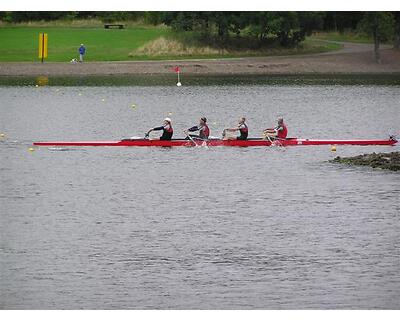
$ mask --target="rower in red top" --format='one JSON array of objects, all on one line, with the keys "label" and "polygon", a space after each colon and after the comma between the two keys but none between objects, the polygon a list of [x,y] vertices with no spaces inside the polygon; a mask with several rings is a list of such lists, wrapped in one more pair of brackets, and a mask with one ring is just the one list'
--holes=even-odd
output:
[{"label": "rower in red top", "polygon": [[173,135],[173,129],[171,123],[172,121],[169,117],[165,118],[162,126],[156,127],[151,129],[146,133],[145,137],[148,138],[150,133],[150,132],[155,131],[163,130],[163,133],[159,139],[160,140],[171,140]]},{"label": "rower in red top", "polygon": [[263,131],[265,138],[266,139],[273,140],[286,139],[288,132],[288,130],[283,120],[283,118],[279,118],[278,120],[278,124],[276,127],[272,128],[268,128]]},{"label": "rower in red top", "polygon": [[208,126],[207,125],[207,120],[205,117],[201,117],[199,121],[199,125],[195,126],[192,127],[186,130],[184,130],[184,132],[187,136],[188,132],[194,132],[198,131],[199,133],[200,134],[196,135],[191,134],[190,137],[199,139],[204,140],[208,140],[210,134],[210,130]]},{"label": "rower in red top", "polygon": [[[224,141],[225,140],[247,140],[248,136],[248,127],[246,123],[246,118],[244,117],[239,118],[239,119],[237,127],[224,129],[223,134]],[[236,132],[234,131],[239,131],[240,133],[240,135],[236,137],[227,137],[226,132]]]}]

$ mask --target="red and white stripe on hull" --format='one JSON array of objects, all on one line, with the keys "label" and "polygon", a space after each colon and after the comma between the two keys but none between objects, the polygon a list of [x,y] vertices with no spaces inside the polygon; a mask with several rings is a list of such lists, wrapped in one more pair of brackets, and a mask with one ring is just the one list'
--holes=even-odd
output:
[{"label": "red and white stripe on hull", "polygon": [[[139,147],[141,146],[148,147],[152,146],[159,147],[176,147],[181,146],[190,147],[195,145],[191,140],[181,139],[173,139],[168,141],[164,140],[138,139],[125,139],[118,141],[60,141],[34,142],[33,145],[38,146],[75,146],[79,147],[92,146],[126,146],[124,147],[135,146]],[[282,140],[278,140],[273,143],[274,145],[283,146],[299,146],[322,145],[393,145],[397,143],[397,140],[393,138],[381,140],[365,139],[343,140],[329,140],[309,139],[290,138]],[[206,141],[196,140],[197,145],[218,146],[246,147],[257,146],[270,146],[272,142],[259,138],[251,138],[247,140],[233,140],[211,139]]]}]

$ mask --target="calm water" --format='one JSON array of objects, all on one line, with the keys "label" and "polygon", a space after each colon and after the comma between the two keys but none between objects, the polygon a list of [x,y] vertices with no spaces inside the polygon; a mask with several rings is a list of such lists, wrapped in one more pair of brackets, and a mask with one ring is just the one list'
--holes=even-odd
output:
[{"label": "calm water", "polygon": [[142,135],[171,112],[177,137],[182,129],[195,124],[200,115],[208,116],[213,136],[219,136],[224,127],[234,124],[238,116],[247,115],[251,136],[258,136],[261,129],[273,124],[277,116],[284,115],[292,136],[308,138],[386,138],[389,134],[400,133],[400,91],[398,86],[316,86],[220,85],[216,86],[66,87],[0,87],[0,131],[8,135],[0,144],[1,211],[0,216],[0,309],[73,309],[77,308],[104,309],[220,309],[293,309],[364,308],[399,309],[400,283],[400,177],[399,173],[327,163],[336,155],[345,156],[377,151],[399,151],[400,147],[338,147],[337,153],[332,153],[329,146],[281,148],[88,148],[62,149],[42,148],[27,152],[33,140],[100,140]]}]

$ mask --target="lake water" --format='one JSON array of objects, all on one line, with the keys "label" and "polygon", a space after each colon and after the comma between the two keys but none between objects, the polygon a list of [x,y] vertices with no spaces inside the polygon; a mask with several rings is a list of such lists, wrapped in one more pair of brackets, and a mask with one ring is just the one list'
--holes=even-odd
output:
[{"label": "lake water", "polygon": [[34,152],[27,151],[34,140],[117,140],[123,137],[142,136],[150,127],[159,125],[165,116],[172,117],[176,137],[182,136],[181,130],[196,124],[199,117],[204,115],[209,119],[212,135],[219,136],[225,127],[234,125],[239,115],[247,116],[251,136],[260,136],[261,129],[273,125],[278,116],[284,116],[291,136],[306,138],[383,138],[400,133],[400,86],[282,85],[187,85],[181,86],[56,86],[44,87],[20,86],[0,87],[0,131],[8,135],[0,143],[1,212],[0,217],[0,309],[346,309],[400,309],[400,174],[395,172],[332,164],[327,161],[337,156],[349,156],[363,153],[400,151],[400,147],[378,147],[339,146],[336,153],[331,152],[329,146],[281,148],[106,148],[36,148]]}]

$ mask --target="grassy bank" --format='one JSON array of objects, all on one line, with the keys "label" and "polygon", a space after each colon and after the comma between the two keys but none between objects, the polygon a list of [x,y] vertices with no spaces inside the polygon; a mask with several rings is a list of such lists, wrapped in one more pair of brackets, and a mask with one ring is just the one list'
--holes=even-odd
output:
[{"label": "grassy bank", "polygon": [[276,46],[257,49],[253,49],[243,48],[239,49],[231,48],[216,48],[204,45],[202,46],[189,44],[177,40],[172,37],[168,38],[161,37],[147,43],[143,46],[129,53],[129,57],[136,60],[162,60],[185,59],[207,59],[247,57],[276,56],[284,56],[319,53],[326,52],[340,49],[342,46],[335,43],[324,42],[307,39],[298,47],[294,48],[287,48]]},{"label": "grassy bank", "polygon": [[[326,43],[315,41],[311,39],[304,41],[300,47],[291,49],[278,47],[259,49],[219,49],[195,46],[189,43],[182,42],[182,38],[175,34],[168,28],[161,26],[156,27],[128,24],[126,29],[121,30],[115,29],[104,29],[102,22],[95,20],[85,25],[83,21],[59,22],[57,26],[42,22],[37,22],[31,25],[27,24],[8,26],[10,25],[0,25],[0,38],[2,42],[0,49],[0,62],[20,62],[25,61],[29,62],[38,61],[37,53],[38,49],[38,33],[47,31],[49,38],[49,58],[45,61],[54,62],[67,62],[78,55],[77,51],[80,43],[84,43],[87,49],[86,61],[93,61],[155,60],[172,59],[215,58],[227,58],[251,56],[290,55],[324,52],[339,49],[340,45],[332,43]],[[159,39],[167,39],[163,42]]]},{"label": "grassy bank", "polygon": [[[335,74],[331,73],[327,74],[271,74],[267,75],[263,74],[231,74],[189,74],[185,72],[183,79],[184,85],[197,86],[242,85],[296,86],[330,86],[334,85],[347,86],[400,86],[400,80],[399,75],[385,74]],[[175,85],[176,77],[171,68],[164,74],[155,74],[139,73],[111,75],[72,75],[40,76],[0,76],[0,86],[75,86],[168,86]]]},{"label": "grassy bank", "polygon": [[312,39],[318,39],[332,41],[346,42],[363,43],[373,43],[373,41],[372,37],[362,34],[346,32],[345,33],[333,32],[318,32],[320,33],[315,33],[309,38]]}]

